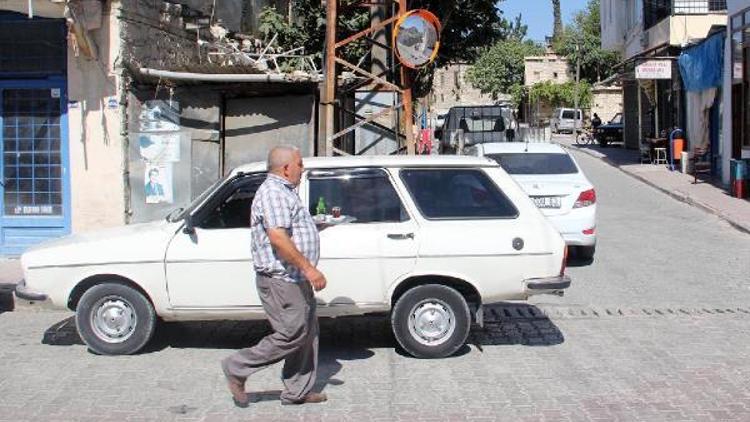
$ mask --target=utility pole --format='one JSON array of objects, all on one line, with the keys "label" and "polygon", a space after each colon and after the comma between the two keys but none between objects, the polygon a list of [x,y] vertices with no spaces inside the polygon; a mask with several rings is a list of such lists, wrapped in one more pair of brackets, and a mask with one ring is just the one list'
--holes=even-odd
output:
[{"label": "utility pole", "polygon": [[334,132],[335,96],[336,88],[336,52],[337,4],[337,0],[328,0],[326,3],[326,28],[325,51],[325,94],[323,99],[324,105],[324,109],[325,141],[324,151],[318,151],[318,155],[333,155],[333,141],[332,136]]},{"label": "utility pole", "polygon": [[[413,118],[412,95],[412,79],[411,71],[406,66],[402,66],[401,69],[402,97],[402,101],[404,109],[404,129],[406,140],[407,154],[412,155],[416,154],[416,145],[413,130]],[[399,0],[399,10],[398,15],[404,15],[408,11],[407,0]]]},{"label": "utility pole", "polygon": [[[574,132],[577,139],[578,134],[579,98],[579,93],[580,71],[580,47],[578,41],[576,41],[575,52],[576,50],[576,74],[575,89],[574,112]],[[582,112],[581,117],[582,119]]]}]

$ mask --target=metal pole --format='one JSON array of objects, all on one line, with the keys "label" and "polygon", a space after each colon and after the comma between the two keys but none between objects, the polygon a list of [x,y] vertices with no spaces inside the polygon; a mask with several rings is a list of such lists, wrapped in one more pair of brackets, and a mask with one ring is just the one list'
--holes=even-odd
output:
[{"label": "metal pole", "polygon": [[[402,101],[404,108],[404,127],[407,146],[407,153],[413,156],[416,152],[416,146],[413,134],[413,118],[412,101],[411,78],[411,73],[409,69],[402,65],[401,70],[401,77],[403,93]],[[398,15],[401,16],[407,12],[407,0],[399,0],[399,8]]]},{"label": "metal pole", "polygon": [[580,56],[579,45],[577,42],[576,47],[576,83],[575,88],[574,111],[574,136],[578,137],[578,133],[579,99],[579,93],[580,71]]},{"label": "metal pole", "polygon": [[326,5],[326,46],[325,69],[325,94],[323,99],[324,103],[325,148],[321,155],[333,156],[333,147],[334,120],[335,106],[334,108],[336,85],[336,46],[337,6],[337,0],[327,0]]}]

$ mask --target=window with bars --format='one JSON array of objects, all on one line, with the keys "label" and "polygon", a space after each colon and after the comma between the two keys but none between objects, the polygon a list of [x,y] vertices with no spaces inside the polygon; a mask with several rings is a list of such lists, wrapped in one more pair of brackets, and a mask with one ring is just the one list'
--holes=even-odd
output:
[{"label": "window with bars", "polygon": [[726,12],[727,8],[727,4],[726,0],[643,0],[644,29],[649,29],[666,18],[672,15],[703,14],[722,12]]},{"label": "window with bars", "polygon": [[2,143],[4,192],[3,199],[5,216],[33,216],[37,215],[58,216],[63,213],[61,143],[61,108],[60,91],[52,89],[5,89],[0,91],[2,98]]}]

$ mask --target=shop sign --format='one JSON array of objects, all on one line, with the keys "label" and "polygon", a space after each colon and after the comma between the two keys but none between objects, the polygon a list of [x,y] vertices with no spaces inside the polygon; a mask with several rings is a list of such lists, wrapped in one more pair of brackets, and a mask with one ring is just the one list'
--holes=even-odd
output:
[{"label": "shop sign", "polygon": [[636,66],[635,72],[636,76],[636,79],[671,79],[672,75],[672,62],[669,60],[649,60]]}]

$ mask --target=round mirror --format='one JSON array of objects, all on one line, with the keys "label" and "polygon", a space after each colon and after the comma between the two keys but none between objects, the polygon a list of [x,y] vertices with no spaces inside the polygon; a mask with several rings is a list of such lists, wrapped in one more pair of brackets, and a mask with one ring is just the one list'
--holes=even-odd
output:
[{"label": "round mirror", "polygon": [[399,19],[395,27],[394,36],[394,46],[398,57],[402,64],[411,68],[417,68],[426,65],[433,61],[437,54],[439,46],[439,40],[440,26],[439,21],[435,15],[428,11],[424,10],[414,10],[407,13]]}]

